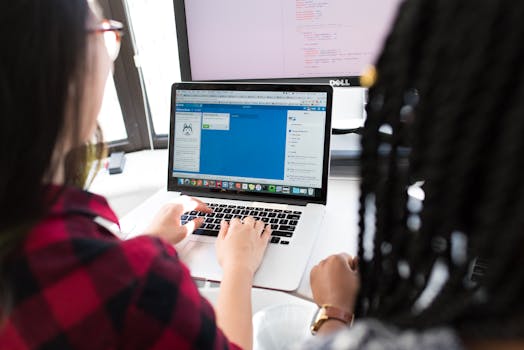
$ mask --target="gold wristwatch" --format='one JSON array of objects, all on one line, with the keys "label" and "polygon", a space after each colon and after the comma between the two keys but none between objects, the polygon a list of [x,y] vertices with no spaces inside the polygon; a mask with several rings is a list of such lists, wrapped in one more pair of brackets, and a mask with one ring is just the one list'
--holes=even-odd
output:
[{"label": "gold wristwatch", "polygon": [[341,309],[328,304],[323,304],[318,310],[315,314],[311,323],[310,329],[312,334],[315,335],[324,322],[330,319],[335,319],[340,321],[350,326],[353,321],[353,314],[345,311]]}]

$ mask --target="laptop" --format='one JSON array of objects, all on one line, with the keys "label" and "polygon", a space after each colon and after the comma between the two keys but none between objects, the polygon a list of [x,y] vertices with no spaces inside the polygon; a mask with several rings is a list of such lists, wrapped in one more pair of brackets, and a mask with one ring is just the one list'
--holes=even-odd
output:
[{"label": "laptop", "polygon": [[332,88],[327,85],[292,85],[200,83],[175,83],[172,88],[172,104],[169,146],[168,191],[196,197],[207,203],[214,210],[213,214],[190,212],[182,217],[183,223],[200,216],[205,216],[204,225],[176,246],[181,260],[187,264],[194,278],[215,281],[221,281],[222,272],[216,258],[215,242],[222,219],[242,218],[249,215],[272,226],[273,233],[262,263],[254,277],[254,286],[286,291],[297,290],[316,239],[324,216],[327,192],[330,151]]}]

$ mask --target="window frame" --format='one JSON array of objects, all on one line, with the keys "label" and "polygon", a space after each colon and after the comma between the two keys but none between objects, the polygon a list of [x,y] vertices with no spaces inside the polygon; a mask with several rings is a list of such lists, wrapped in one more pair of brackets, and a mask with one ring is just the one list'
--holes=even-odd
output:
[{"label": "window frame", "polygon": [[135,52],[132,34],[132,30],[130,26],[125,8],[124,0],[120,1],[100,0],[98,2],[101,7],[106,17],[122,22],[125,27],[125,34],[122,39],[121,47],[119,56],[114,63],[114,71],[113,76],[118,97],[127,134],[127,139],[113,141],[107,143],[111,153],[119,151],[128,152],[137,151],[147,149],[153,149],[152,134],[150,131],[152,122],[148,112],[146,116],[145,101],[147,101],[143,87],[143,82],[140,69],[135,63]]}]

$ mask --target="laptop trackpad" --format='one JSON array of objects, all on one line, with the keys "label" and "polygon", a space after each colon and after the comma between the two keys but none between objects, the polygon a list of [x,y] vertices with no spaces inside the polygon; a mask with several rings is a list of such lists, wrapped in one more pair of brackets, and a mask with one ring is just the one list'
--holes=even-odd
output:
[{"label": "laptop trackpad", "polygon": [[215,244],[211,243],[195,241],[189,241],[182,250],[181,259],[189,268],[192,276],[198,278],[203,278],[213,280],[220,280],[222,273],[216,257]]}]

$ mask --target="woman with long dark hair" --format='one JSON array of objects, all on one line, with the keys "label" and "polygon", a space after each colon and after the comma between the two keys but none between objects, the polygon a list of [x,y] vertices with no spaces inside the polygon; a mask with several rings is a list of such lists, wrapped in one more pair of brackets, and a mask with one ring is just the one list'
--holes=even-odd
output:
[{"label": "woman with long dark hair", "polygon": [[250,292],[253,276],[260,263],[270,236],[270,228],[252,218],[223,223],[217,241],[217,257],[225,272],[215,314],[210,304],[201,297],[186,268],[179,260],[173,246],[202,222],[194,221],[182,226],[179,217],[187,210],[211,211],[203,202],[187,197],[165,207],[143,236],[123,242],[100,225],[98,217],[117,224],[117,218],[103,198],[83,190],[88,159],[101,154],[100,147],[86,146],[96,132],[96,118],[100,110],[105,83],[118,49],[122,25],[97,16],[87,0],[19,0],[0,2],[0,165],[0,349],[110,349],[121,348],[190,349],[238,348],[231,341],[245,348],[251,348],[252,337]]},{"label": "woman with long dark hair", "polygon": [[[355,313],[354,328],[312,345],[313,348],[384,349],[503,349],[524,348],[524,253],[524,57],[524,2],[503,0],[489,1],[407,0],[403,4],[377,64],[369,94],[368,115],[362,139],[360,218],[358,260],[342,255],[330,257],[313,269],[311,276],[313,292],[318,304],[332,304],[350,314]],[[332,318],[318,328],[319,335],[345,327],[344,322]]]}]

